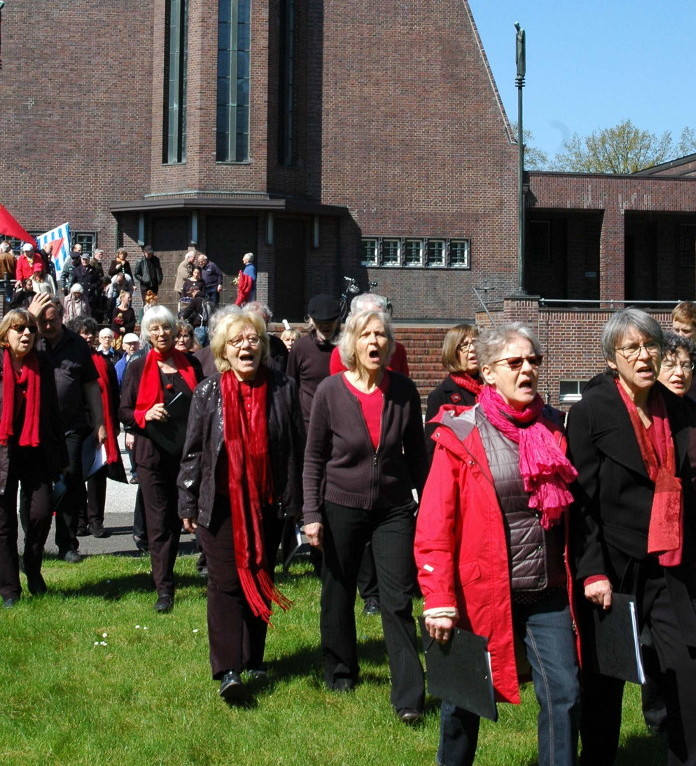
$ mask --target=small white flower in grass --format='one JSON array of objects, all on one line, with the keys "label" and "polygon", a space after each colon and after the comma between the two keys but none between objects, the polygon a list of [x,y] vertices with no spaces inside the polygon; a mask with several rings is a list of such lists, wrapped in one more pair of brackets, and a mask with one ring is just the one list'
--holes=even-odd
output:
[{"label": "small white flower in grass", "polygon": [[143,630],[148,630],[148,626],[143,626]]},{"label": "small white flower in grass", "polygon": [[140,629],[141,627],[140,625],[136,625],[135,628],[136,629]]},{"label": "small white flower in grass", "polygon": [[195,633],[199,632],[199,629],[193,629],[193,631],[191,632]]},{"label": "small white flower in grass", "polygon": [[97,642],[96,640],[94,643],[95,646],[98,646],[99,644],[98,640]]},{"label": "small white flower in grass", "polygon": [[103,638],[107,638],[107,634],[105,631],[102,635]]},{"label": "small white flower in grass", "polygon": [[101,641],[100,644],[102,646],[107,646],[107,642],[103,641]]}]

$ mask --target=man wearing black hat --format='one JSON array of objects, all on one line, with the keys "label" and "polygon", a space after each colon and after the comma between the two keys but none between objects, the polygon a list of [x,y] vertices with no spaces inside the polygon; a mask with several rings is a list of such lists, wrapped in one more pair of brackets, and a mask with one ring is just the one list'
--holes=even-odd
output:
[{"label": "man wearing black hat", "polygon": [[331,354],[337,341],[340,327],[340,303],[332,296],[321,294],[310,299],[308,306],[308,315],[309,333],[295,342],[290,352],[287,367],[287,375],[294,378],[297,382],[301,407],[306,428],[308,426],[313,398],[319,383],[331,373],[329,369]]}]

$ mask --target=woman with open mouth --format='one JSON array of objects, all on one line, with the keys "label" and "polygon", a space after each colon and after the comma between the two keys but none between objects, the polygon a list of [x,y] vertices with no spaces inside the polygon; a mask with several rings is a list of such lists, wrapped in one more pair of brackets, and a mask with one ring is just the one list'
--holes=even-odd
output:
[{"label": "woman with open mouth", "polygon": [[21,597],[20,570],[17,543],[17,491],[20,484],[26,500],[27,520],[23,565],[31,595],[42,595],[47,589],[41,571],[44,546],[52,521],[51,494],[52,482],[69,463],[61,421],[57,415],[58,405],[53,367],[34,348],[37,336],[36,318],[26,310],[16,309],[8,312],[0,323],[0,468],[0,593],[5,608],[13,607]]},{"label": "woman with open mouth", "polygon": [[284,608],[290,604],[273,586],[273,571],[285,517],[298,514],[300,501],[304,429],[295,382],[269,366],[269,341],[264,318],[248,307],[227,314],[217,323],[211,345],[217,372],[203,382],[194,394],[179,477],[179,514],[187,531],[196,532],[208,566],[208,627],[212,676],[220,682],[220,696],[233,701],[243,689],[242,673],[246,671],[250,679],[266,676],[263,657],[272,601]]},{"label": "woman with open mouth", "polygon": [[[664,340],[661,326],[645,312],[629,307],[611,316],[602,333],[602,348],[609,370],[586,385],[582,400],[571,408],[568,419],[569,452],[579,474],[573,489],[575,500],[571,513],[577,582],[584,589],[583,612],[611,609],[613,592],[635,596],[639,632],[647,624],[658,659],[666,703],[668,764],[696,763],[696,608],[694,493],[689,446],[694,423],[692,405],[658,382]],[[618,750],[624,681],[599,674],[588,661],[583,669],[582,764],[613,764]]]},{"label": "woman with open mouth", "polygon": [[[456,626],[487,638],[496,700],[520,704],[515,648],[517,639],[524,645],[538,703],[538,763],[542,766],[572,766],[576,760],[580,694],[573,627],[570,609],[572,579],[565,563],[567,552],[567,511],[572,498],[569,487],[576,473],[566,456],[561,414],[545,406],[537,391],[542,356],[540,344],[530,330],[519,322],[481,332],[474,345],[484,384],[475,407],[454,406],[441,409],[436,419],[434,457],[418,515],[415,545],[418,580],[424,596],[425,625],[431,637],[442,644],[449,642]],[[442,766],[468,766],[474,762],[480,719],[475,713],[442,700],[438,762]]]},{"label": "woman with open mouth", "polygon": [[424,680],[416,646],[416,631],[411,609],[414,579],[413,542],[416,504],[411,490],[422,491],[428,466],[418,392],[411,379],[386,369],[395,344],[388,313],[371,309],[350,316],[339,346],[346,372],[326,378],[317,388],[312,406],[305,454],[303,527],[310,544],[324,549],[320,628],[326,686],[335,691],[350,691],[357,682],[359,671],[354,610],[358,572],[366,543],[371,541],[377,576],[383,627],[391,674],[391,702],[401,722],[414,723],[423,716]]}]

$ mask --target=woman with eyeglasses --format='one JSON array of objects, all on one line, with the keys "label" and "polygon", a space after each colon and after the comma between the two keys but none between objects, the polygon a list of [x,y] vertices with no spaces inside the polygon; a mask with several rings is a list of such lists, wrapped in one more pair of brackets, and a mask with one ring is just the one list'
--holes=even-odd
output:
[{"label": "woman with eyeglasses", "polygon": [[29,591],[33,595],[44,594],[48,588],[41,574],[44,545],[50,530],[52,516],[51,499],[52,482],[69,463],[62,425],[57,415],[58,405],[53,368],[35,348],[37,333],[37,320],[26,310],[16,309],[8,312],[0,322],[0,409],[0,593],[5,608],[13,607],[21,597],[20,568],[17,541],[18,530],[16,500],[20,483],[26,500],[27,515],[24,552],[22,561]]},{"label": "woman with eyeglasses", "polygon": [[[571,578],[565,563],[567,548],[567,510],[572,498],[569,485],[577,474],[566,457],[561,414],[546,406],[536,391],[542,357],[539,342],[528,328],[518,322],[482,332],[474,346],[484,384],[475,407],[457,406],[440,410],[433,438],[437,444],[417,519],[415,551],[419,583],[424,596],[425,625],[431,637],[442,644],[449,641],[456,626],[487,638],[496,700],[519,704],[520,696],[515,651],[516,637],[524,643],[539,706],[538,725],[538,761],[541,766],[570,766],[576,759],[580,693],[576,657],[576,643],[571,614]],[[442,766],[463,766],[474,762],[479,726],[479,717],[444,700],[441,707],[439,762]]]},{"label": "woman with eyeglasses", "polygon": [[683,397],[689,392],[693,381],[694,366],[696,362],[696,345],[692,339],[672,332],[666,332],[664,338],[663,353],[658,380],[667,388],[678,396]]},{"label": "woman with eyeglasses", "polygon": [[482,387],[474,343],[479,331],[474,324],[458,324],[448,330],[443,340],[442,355],[442,364],[449,375],[428,395],[425,419],[425,433],[429,457],[431,462],[435,445],[431,437],[436,427],[434,423],[430,423],[443,405],[473,406]]},{"label": "woman with eyeglasses", "polygon": [[141,491],[152,565],[152,576],[158,597],[153,609],[160,613],[169,612],[173,608],[175,591],[174,566],[178,549],[181,527],[177,511],[178,497],[176,483],[183,447],[183,441],[193,390],[202,378],[201,366],[195,358],[175,348],[176,320],[172,313],[163,306],[153,305],[144,315],[141,328],[142,336],[150,341],[151,351],[128,364],[123,380],[119,417],[126,428],[134,434],[134,458]]},{"label": "woman with eyeglasses", "polygon": [[[590,381],[583,392],[583,399],[571,408],[568,419],[569,452],[579,475],[573,489],[575,500],[571,513],[577,584],[584,590],[583,609],[588,639],[583,645],[591,649],[591,610],[611,610],[613,592],[635,595],[640,630],[647,625],[659,661],[662,688],[666,697],[668,764],[696,764],[696,538],[693,515],[695,501],[689,444],[693,430],[693,417],[690,405],[658,381],[664,339],[660,326],[651,316],[633,307],[615,313],[604,326],[601,345],[609,370]],[[618,750],[624,681],[595,673],[590,652],[583,668],[582,764],[613,764]]]},{"label": "woman with eyeglasses", "polygon": [[243,689],[242,674],[245,670],[250,681],[266,675],[263,657],[272,601],[285,609],[290,603],[273,586],[274,567],[285,517],[296,515],[301,507],[301,484],[304,429],[295,382],[269,367],[269,342],[264,318],[245,307],[224,315],[216,325],[211,345],[217,372],[200,384],[194,394],[178,480],[180,516],[187,531],[196,532],[208,565],[207,612],[212,677],[220,682],[219,694],[228,701],[238,698]]}]

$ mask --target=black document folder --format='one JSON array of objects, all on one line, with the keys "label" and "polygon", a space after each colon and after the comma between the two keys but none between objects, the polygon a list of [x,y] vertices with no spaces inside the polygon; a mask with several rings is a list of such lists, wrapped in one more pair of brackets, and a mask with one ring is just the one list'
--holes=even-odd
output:
[{"label": "black document folder", "polygon": [[420,621],[426,664],[426,674],[428,690],[431,695],[442,699],[479,716],[497,721],[498,715],[495,701],[490,662],[490,655],[487,649],[487,639],[465,630],[454,628],[451,639],[445,644],[441,644],[431,638],[425,626],[425,620],[421,616]]},{"label": "black document folder", "polygon": [[645,684],[645,676],[642,662],[635,600],[635,596],[612,592],[612,607],[606,611],[599,608],[593,609],[597,669],[601,674],[639,684]]}]

